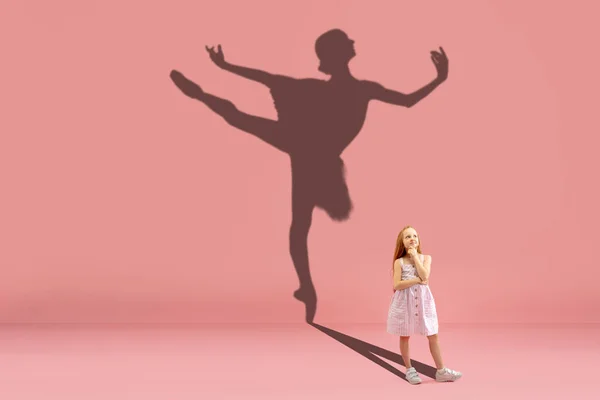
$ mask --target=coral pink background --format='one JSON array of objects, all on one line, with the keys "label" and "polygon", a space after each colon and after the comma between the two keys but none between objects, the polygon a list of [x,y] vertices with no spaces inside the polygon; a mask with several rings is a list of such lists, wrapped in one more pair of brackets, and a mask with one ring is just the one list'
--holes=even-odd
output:
[{"label": "coral pink background", "polygon": [[436,76],[428,52],[443,45],[450,59],[450,79],[412,110],[373,102],[363,131],[344,154],[355,211],[350,221],[338,225],[317,210],[309,240],[313,277],[320,297],[316,322],[384,322],[391,293],[389,272],[396,234],[407,223],[419,229],[425,252],[433,255],[431,283],[441,322],[588,322],[600,320],[596,244],[598,240],[598,140],[597,103],[599,59],[594,31],[599,6],[593,2],[491,1],[181,1],[4,1],[0,18],[0,39],[3,53],[0,104],[0,322],[297,322],[303,319],[303,307],[290,296],[298,284],[288,252],[291,183],[288,158],[227,124],[201,104],[184,97],[169,79],[170,69],[178,69],[209,91],[229,99],[244,111],[272,118],[276,115],[266,88],[219,70],[209,60],[203,45],[221,44],[230,62],[294,76],[320,77],[313,48],[316,37],[332,27],[344,29],[356,42],[357,56],[350,65],[355,75],[404,92],[417,89]]}]

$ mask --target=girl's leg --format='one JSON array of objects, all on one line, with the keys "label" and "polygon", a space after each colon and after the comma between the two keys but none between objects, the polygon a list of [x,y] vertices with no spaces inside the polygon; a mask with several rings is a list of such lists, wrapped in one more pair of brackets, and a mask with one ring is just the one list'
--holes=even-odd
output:
[{"label": "girl's leg", "polygon": [[422,382],[416,370],[412,367],[411,362],[409,351],[409,336],[400,336],[400,351],[403,358],[406,369],[406,380],[411,384],[419,384]]},{"label": "girl's leg", "polygon": [[437,334],[428,336],[429,342],[429,347],[437,368],[436,375],[436,381],[441,382],[446,382],[455,381],[462,377],[462,373],[445,367],[443,363],[441,353],[438,336]]},{"label": "girl's leg", "polygon": [[409,340],[410,336],[400,336],[400,350],[405,366],[407,369],[412,367],[411,362],[409,350]]},{"label": "girl's leg", "polygon": [[434,334],[435,335],[428,336],[429,343],[429,347],[430,351],[435,363],[438,370],[444,368],[444,366],[441,354],[438,335]]}]

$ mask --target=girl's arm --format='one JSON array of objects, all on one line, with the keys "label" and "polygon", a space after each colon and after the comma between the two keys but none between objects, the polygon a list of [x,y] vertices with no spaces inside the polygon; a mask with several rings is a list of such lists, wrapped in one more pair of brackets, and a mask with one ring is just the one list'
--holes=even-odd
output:
[{"label": "girl's arm", "polygon": [[413,260],[413,261],[417,270],[417,272],[422,281],[426,281],[429,279],[431,263],[431,256],[427,255],[424,256],[424,260],[422,263],[420,257],[416,256]]},{"label": "girl's arm", "polygon": [[421,281],[418,279],[412,279],[410,280],[402,280],[397,284],[394,285],[394,290],[402,290],[420,283]]},{"label": "girl's arm", "polygon": [[394,290],[401,290],[412,286],[420,283],[420,279],[402,280],[402,271],[400,262],[397,259],[394,264],[394,268],[393,285]]}]

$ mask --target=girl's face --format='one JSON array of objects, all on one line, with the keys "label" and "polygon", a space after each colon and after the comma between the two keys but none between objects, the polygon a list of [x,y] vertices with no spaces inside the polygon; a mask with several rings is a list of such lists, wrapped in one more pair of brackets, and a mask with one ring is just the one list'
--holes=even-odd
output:
[{"label": "girl's face", "polygon": [[419,239],[416,231],[412,228],[407,228],[403,233],[403,242],[404,246],[407,250],[412,247],[417,248],[419,244]]}]

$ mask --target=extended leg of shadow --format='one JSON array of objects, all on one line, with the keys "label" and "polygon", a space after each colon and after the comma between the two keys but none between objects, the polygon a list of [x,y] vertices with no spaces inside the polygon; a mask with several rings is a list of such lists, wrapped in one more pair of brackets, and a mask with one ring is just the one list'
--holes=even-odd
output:
[{"label": "extended leg of shadow", "polygon": [[277,121],[248,114],[241,111],[230,101],[218,97],[205,92],[194,82],[188,79],[178,71],[173,70],[170,75],[173,82],[186,96],[204,103],[207,107],[220,116],[230,125],[238,129],[251,134],[281,151],[288,153],[289,147],[285,135],[281,134]]},{"label": "extended leg of shadow", "polygon": [[308,237],[312,222],[312,218],[314,206],[313,193],[311,193],[311,186],[306,182],[311,178],[303,173],[303,169],[294,163],[292,158],[292,220],[289,239],[290,253],[299,281],[300,285],[299,289],[294,292],[294,297],[305,304],[306,311],[305,316],[307,323],[312,323],[317,310],[317,298],[310,272],[308,248]]},{"label": "extended leg of shadow", "polygon": [[[307,322],[312,322],[316,312],[317,300],[315,289],[310,276],[307,243],[314,205],[311,180],[315,178],[306,173],[306,169],[294,164],[292,168],[292,204],[293,220],[290,229],[290,252],[300,283],[300,288],[294,292],[294,297],[305,304]],[[172,81],[186,96],[204,103],[207,107],[220,116],[230,125],[242,131],[249,133],[276,148],[288,154],[293,153],[293,146],[289,139],[291,135],[283,133],[279,122],[241,112],[232,102],[204,92],[201,87],[178,71],[172,70],[170,76]]]},{"label": "extended leg of shadow", "polygon": [[[406,380],[405,374],[400,371],[378,357],[382,357],[404,366],[404,362],[401,355],[363,341],[342,333],[315,323],[310,323],[314,327],[365,357],[387,370],[405,380]],[[435,380],[435,375],[436,371],[435,367],[411,359],[411,362],[417,371]]]}]

